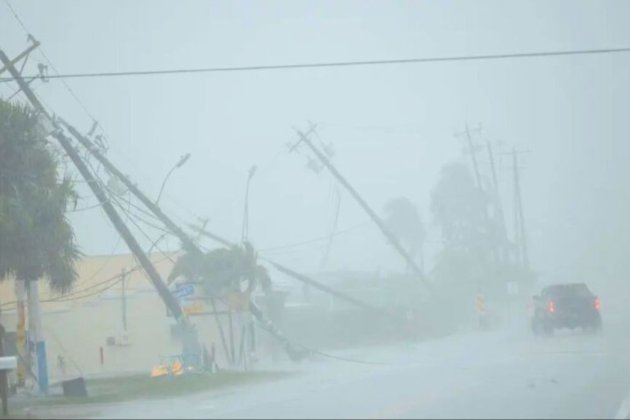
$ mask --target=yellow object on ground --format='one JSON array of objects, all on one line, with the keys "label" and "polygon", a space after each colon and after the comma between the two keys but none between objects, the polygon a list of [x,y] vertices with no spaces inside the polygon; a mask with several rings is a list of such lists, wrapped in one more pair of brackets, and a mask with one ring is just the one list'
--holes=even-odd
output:
[{"label": "yellow object on ground", "polygon": [[172,374],[176,376],[183,374],[183,367],[182,363],[178,360],[176,360],[171,369]]},{"label": "yellow object on ground", "polygon": [[168,375],[168,368],[164,365],[159,365],[161,366],[154,367],[151,372],[151,377],[155,378],[156,377],[160,377]]}]

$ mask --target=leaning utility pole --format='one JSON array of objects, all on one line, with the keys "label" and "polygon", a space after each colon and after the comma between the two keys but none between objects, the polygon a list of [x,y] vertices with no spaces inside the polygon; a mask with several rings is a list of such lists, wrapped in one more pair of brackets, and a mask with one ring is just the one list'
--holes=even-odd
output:
[{"label": "leaning utility pole", "polygon": [[520,180],[517,151],[514,148],[512,152],[513,159],[514,181],[515,219],[515,234],[518,234],[523,267],[529,270],[529,260],[527,242],[526,238],[524,216]]},{"label": "leaning utility pole", "polygon": [[[473,170],[475,174],[475,180],[477,184],[478,191],[483,191],[483,185],[481,181],[481,174],[479,171],[479,165],[477,162],[477,152],[475,149],[475,145],[473,142],[472,136],[470,134],[470,128],[468,127],[468,123],[466,123],[466,129],[463,133],[459,133],[455,134],[456,138],[464,134],[466,135],[466,141],[468,145],[468,149],[470,153],[470,158],[473,166]],[[476,131],[482,130],[480,126]]]},{"label": "leaning utility pole", "polygon": [[[400,321],[399,319],[384,311],[376,307],[356,299],[345,293],[336,290],[291,269],[266,258],[260,258],[267,262],[279,271],[288,276],[305,284],[353,305],[373,313],[390,318],[396,321]],[[197,231],[200,235],[214,240],[226,246],[234,246],[235,244],[223,238],[204,229],[192,225],[191,228]]]},{"label": "leaning utility pole", "polygon": [[313,130],[312,126],[308,133],[304,133],[300,130],[296,130],[300,139],[293,148],[294,148],[302,142],[306,144],[322,163],[332,174],[347,190],[366,212],[381,231],[390,244],[413,270],[415,273],[423,282],[428,289],[432,290],[432,286],[423,275],[422,271],[410,255],[406,251],[399,242],[397,238],[391,233],[384,223],[376,213],[332,164],[326,155],[315,146],[308,137]]},{"label": "leaning utility pole", "polygon": [[[78,130],[62,119],[59,120],[68,130],[110,173],[119,178],[135,197],[139,199],[170,231],[180,239],[185,250],[199,257],[204,256],[203,252],[199,247],[170,217],[166,215],[156,203],[151,200],[126,176],[110,162],[90,140],[78,132]],[[250,298],[249,306],[252,313],[258,320],[261,326],[262,326],[279,340],[283,342],[285,346],[290,346],[289,342],[283,334],[268,321],[264,319],[264,314]],[[227,246],[235,245],[228,241],[217,236],[209,234],[215,239]],[[231,353],[225,345],[227,357],[231,360]],[[212,298],[213,312],[217,313],[216,306]],[[223,333],[221,324],[219,322],[219,328],[223,339]],[[225,344],[225,340],[221,339]]]},{"label": "leaning utility pole", "polygon": [[[185,315],[172,295],[135,241],[98,184],[79,157],[66,137],[58,130],[53,134],[73,160],[101,203],[104,209],[125,240],[149,275],[160,295],[180,324],[186,327],[187,331],[193,331]],[[159,219],[164,223],[166,227],[180,239],[185,249],[198,255],[203,255],[197,244],[152,201],[147,198],[142,191],[114,166],[89,139],[79,133],[78,130],[62,119],[56,119],[54,123],[60,122],[105,168],[108,172],[120,179],[131,192]],[[298,353],[288,340],[271,322],[265,320],[261,310],[250,299],[250,309],[253,315],[258,319],[260,327],[270,332],[273,336],[282,341],[291,357],[298,357]],[[377,308],[354,299],[343,293],[335,291],[317,282],[299,275],[283,267],[289,275],[294,274],[293,277],[354,304],[378,313],[394,317]],[[32,104],[52,121],[33,93],[18,75],[12,73],[18,82]],[[228,241],[211,233],[203,233],[225,245],[233,245]],[[199,346],[195,338],[196,347]]]},{"label": "leaning utility pole", "polygon": [[[476,184],[479,194],[483,195],[483,217],[486,229],[489,235],[494,234],[494,228],[488,212],[488,207],[485,198],[484,186],[483,183],[476,154],[477,154],[476,146],[471,135],[471,131],[467,123],[466,123],[464,132],[456,134],[456,136],[465,135],[472,164],[475,177]],[[491,253],[495,261],[500,261],[501,250],[497,250],[496,246],[492,246]],[[493,173],[495,184],[496,186],[496,174],[493,167]],[[481,129],[480,125],[476,131],[480,133]],[[493,162],[490,163],[493,166]]]},{"label": "leaning utility pole", "polygon": [[[174,234],[180,239],[184,248],[188,251],[201,256],[203,253],[196,243],[168,216],[162,211],[160,207],[151,200],[126,176],[111,163],[89,139],[79,133],[77,129],[62,119],[58,119],[61,123],[103,166],[109,172],[120,179],[123,184]],[[289,346],[290,344],[287,338],[267,320],[265,320],[262,312],[254,302],[250,300],[249,305],[251,312],[259,321],[259,325],[273,335],[279,340],[283,342],[285,346]],[[345,298],[346,300],[382,314],[380,310],[320,284],[314,281],[310,281],[311,284],[325,291],[334,293],[339,297]],[[236,245],[227,240],[211,233],[203,231],[204,235],[210,237],[224,245],[231,246]],[[305,278],[293,276],[303,282]]]},{"label": "leaning utility pole", "polygon": [[496,217],[498,217],[500,225],[501,245],[501,258],[504,262],[508,256],[504,253],[506,252],[507,234],[506,223],[499,191],[498,180],[495,164],[492,146],[490,141],[487,141],[487,148],[490,164],[493,183],[494,201],[496,213]]},{"label": "leaning utility pole", "polygon": [[59,121],[77,141],[83,145],[103,166],[107,171],[119,179],[129,190],[138,199],[165,224],[167,228],[177,236],[182,242],[182,244],[187,251],[202,253],[192,239],[175,223],[167,216],[155,202],[150,199],[125,175],[105,157],[103,153],[86,137],[79,132],[76,128],[61,118],[58,118]]},{"label": "leaning utility pole", "polygon": [[468,124],[466,124],[465,128],[465,132],[468,145],[470,153],[474,171],[477,185],[477,188],[481,191],[483,191],[482,179],[480,173],[476,156],[476,151],[473,143]]},{"label": "leaning utility pole", "polygon": [[108,197],[97,180],[88,168],[72,145],[70,141],[58,127],[29,86],[11,63],[4,51],[0,50],[0,59],[7,68],[33,107],[53,125],[54,129],[51,134],[58,142],[77,168],[100,203],[103,209],[116,229],[140,263],[156,289],[159,295],[184,331],[191,334],[184,334],[184,352],[197,353],[198,343],[193,333],[193,328],[178,302],[170,292],[159,274],[110,201]]},{"label": "leaning utility pole", "polygon": [[122,269],[121,274],[121,290],[122,312],[122,319],[123,335],[125,340],[126,340],[128,328],[127,319],[127,304],[126,285],[127,271],[124,269]]},{"label": "leaning utility pole", "polygon": [[[126,176],[111,163],[89,139],[79,133],[78,130],[62,119],[58,119],[68,130],[110,173],[119,178],[130,191],[135,196],[154,214],[164,223],[166,227],[178,237],[182,243],[185,249],[199,254],[203,254],[196,243],[151,200]],[[300,275],[285,267],[272,263],[277,268],[293,278],[306,283],[327,293],[332,294],[339,298],[363,308],[382,313],[378,308],[368,305],[341,292],[336,291],[316,281]],[[193,227],[197,232],[218,242],[226,246],[235,246],[236,244],[220,236],[199,228]]]}]

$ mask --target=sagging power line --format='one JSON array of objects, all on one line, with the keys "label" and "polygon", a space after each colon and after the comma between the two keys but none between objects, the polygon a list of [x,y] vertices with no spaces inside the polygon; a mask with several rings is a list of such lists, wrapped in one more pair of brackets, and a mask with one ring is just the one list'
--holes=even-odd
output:
[{"label": "sagging power line", "polygon": [[[359,61],[348,61],[290,64],[262,65],[223,67],[190,68],[155,70],[146,70],[115,72],[72,73],[49,75],[47,79],[107,78],[112,77],[147,76],[183,74],[230,72],[241,72],[324,68],[349,67],[416,64],[445,62],[498,60],[526,58],[537,58],[600,54],[625,53],[630,52],[630,46],[621,48],[591,49],[534,52],[454,56],[398,59],[383,59]],[[39,77],[39,75],[23,76],[26,81]],[[13,80],[10,78],[0,78],[0,82],[7,82]]]}]

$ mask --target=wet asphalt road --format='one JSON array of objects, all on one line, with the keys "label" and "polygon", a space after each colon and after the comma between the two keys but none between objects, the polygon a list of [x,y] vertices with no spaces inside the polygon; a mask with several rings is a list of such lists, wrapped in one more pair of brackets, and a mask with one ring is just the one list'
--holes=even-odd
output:
[{"label": "wet asphalt road", "polygon": [[280,381],[247,386],[219,393],[204,393],[181,398],[152,401],[139,401],[106,407],[98,417],[209,418],[497,418],[612,418],[626,414],[622,407],[630,392],[630,327],[620,319],[607,320],[603,334],[593,335],[563,331],[550,338],[534,338],[523,323],[501,331],[465,333],[417,344],[346,351],[337,354],[367,361],[387,363],[383,365],[362,365],[329,360],[309,361],[299,366],[299,374]]}]

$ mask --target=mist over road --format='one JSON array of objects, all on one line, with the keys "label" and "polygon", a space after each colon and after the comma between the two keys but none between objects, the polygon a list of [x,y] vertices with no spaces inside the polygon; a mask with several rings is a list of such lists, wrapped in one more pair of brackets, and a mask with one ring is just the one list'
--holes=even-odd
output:
[{"label": "mist over road", "polygon": [[537,338],[530,333],[524,319],[500,331],[464,333],[411,345],[404,345],[336,352],[341,356],[367,361],[388,363],[381,365],[355,364],[331,360],[320,360],[305,362],[297,367],[299,374],[282,381],[248,386],[220,393],[204,393],[176,399],[134,402],[109,407],[99,414],[103,417],[279,418],[331,418],[335,417],[404,418],[615,418],[630,389],[630,338],[622,317],[608,314],[602,335],[590,335],[579,332],[559,331],[553,337]]}]

